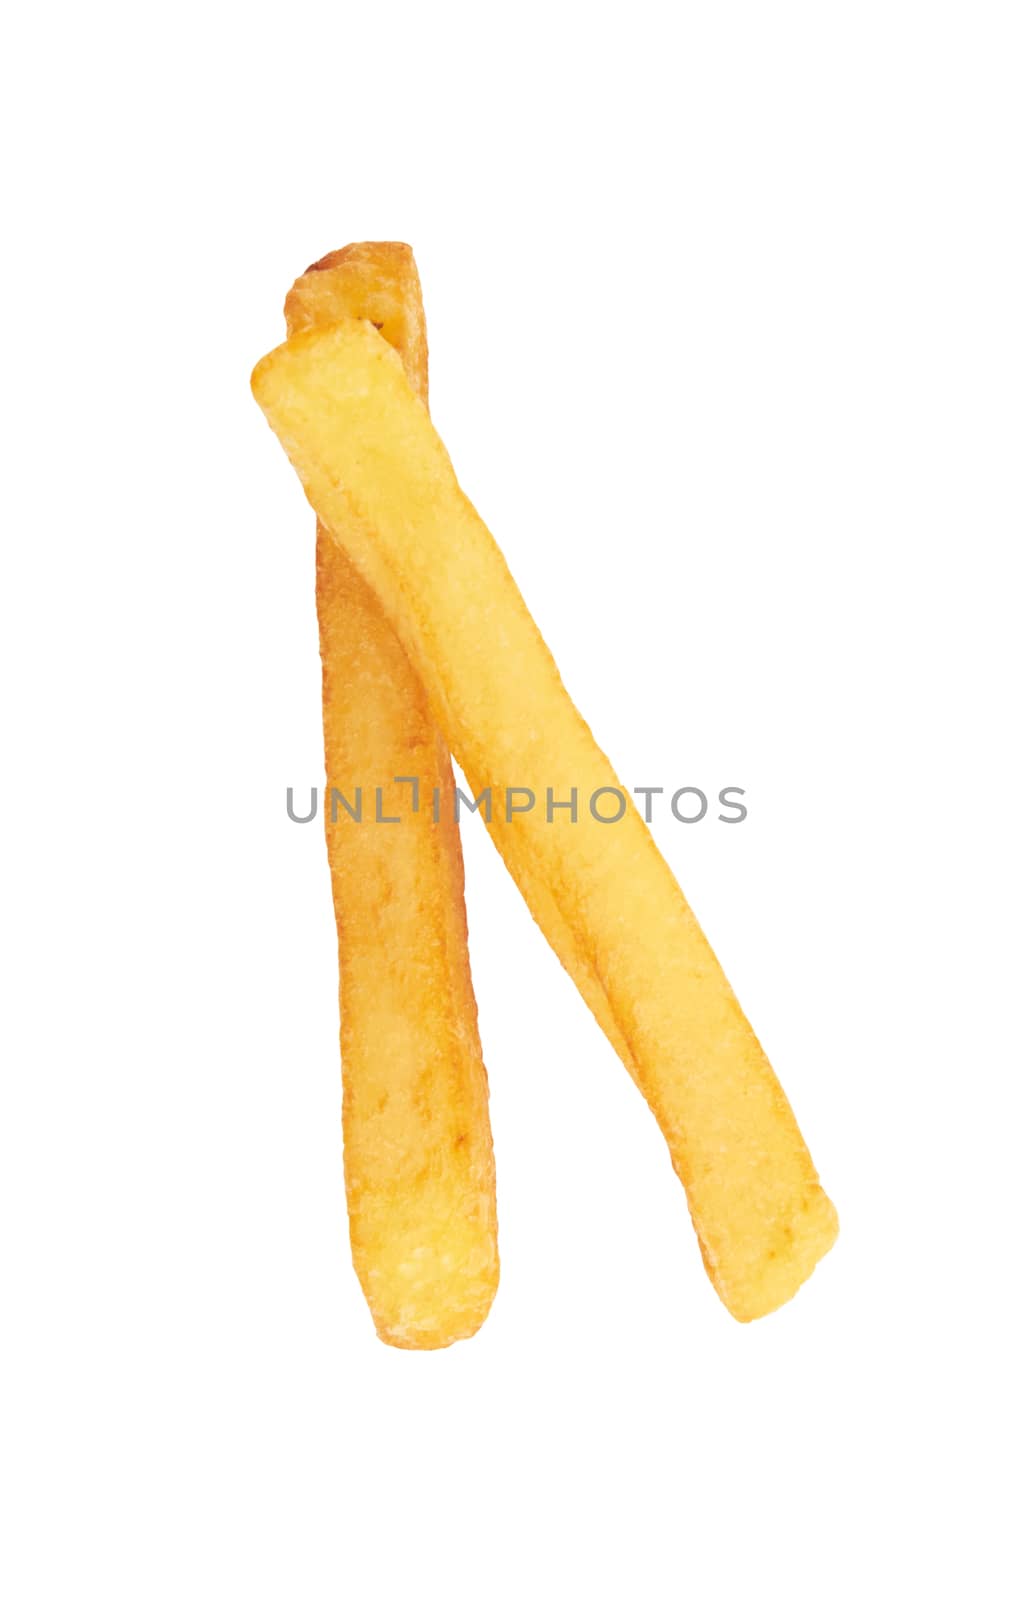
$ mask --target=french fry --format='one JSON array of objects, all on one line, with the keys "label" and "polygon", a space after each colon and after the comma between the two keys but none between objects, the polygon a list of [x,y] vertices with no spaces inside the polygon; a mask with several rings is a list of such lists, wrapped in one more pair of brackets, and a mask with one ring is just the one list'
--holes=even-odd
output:
[{"label": "french fry", "polygon": [[[326,774],[325,823],[339,946],[344,1164],[353,1263],[382,1341],[405,1348],[437,1348],[475,1333],[487,1315],[498,1281],[495,1179],[488,1100],[468,958],[461,845],[453,814],[453,774],[447,749],[430,716],[425,691],[375,597],[339,544],[317,523],[317,608],[321,643]],[[418,276],[408,245],[384,243],[354,245],[325,258],[300,278],[285,300],[288,331],[326,326],[344,316],[367,317],[397,350],[414,391],[427,402],[427,348]],[[378,789],[389,797],[381,813],[401,816],[399,826],[374,821]],[[357,823],[345,808],[359,795],[367,814]],[[415,786],[392,787],[397,776],[416,780]],[[433,822],[433,791],[443,798]]]},{"label": "french fry", "polygon": [[[447,453],[395,355],[369,322],[352,321],[297,335],[257,364],[253,392],[292,461],[312,506],[375,591],[424,682],[436,722],[475,791],[492,791],[492,837],[552,944],[571,936],[577,962],[586,964],[627,1049],[631,1068],[662,1129],[687,1196],[707,1271],[728,1309],[742,1322],[769,1313],[793,1295],[837,1236],[837,1221],[783,1092],[690,908],[629,798],[623,818],[610,826],[591,815],[590,796],[623,788],[577,711],[491,535],[460,489]],[[544,806],[512,813],[507,792],[513,786],[566,800],[574,787],[582,799],[577,823],[549,821]]]},{"label": "french fry", "polygon": [[[286,323],[290,336],[312,328],[323,328],[347,317],[369,320],[401,357],[410,386],[426,406],[428,399],[428,369],[426,329],[419,279],[409,245],[396,242],[351,244],[322,258],[296,281],[285,300]],[[545,904],[543,925],[555,951],[631,1073],[635,1070],[629,1046],[623,1037],[589,961],[579,955],[573,934],[542,880],[532,881],[529,857],[524,855],[519,864],[520,881],[529,882],[528,905]],[[318,569],[327,569],[334,561],[347,559],[318,522]]]}]

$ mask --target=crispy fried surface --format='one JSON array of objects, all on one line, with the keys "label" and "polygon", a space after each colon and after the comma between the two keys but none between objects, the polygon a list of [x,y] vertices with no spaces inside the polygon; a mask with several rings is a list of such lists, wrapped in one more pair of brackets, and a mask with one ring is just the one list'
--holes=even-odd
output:
[{"label": "crispy fried surface", "polygon": [[[317,524],[317,608],[321,645],[327,782],[352,804],[362,790],[365,821],[357,824],[338,802],[336,823],[325,805],[326,832],[339,946],[345,1176],[353,1261],[381,1339],[406,1348],[436,1348],[475,1333],[488,1313],[498,1282],[495,1182],[488,1100],[468,958],[460,839],[453,818],[453,776],[448,752],[431,718],[425,691],[373,593],[339,545]],[[408,245],[363,243],[332,254],[298,280],[285,301],[289,330],[329,325],[341,316],[366,317],[396,347],[417,396],[427,398],[427,346],[418,276]],[[398,826],[373,821],[377,789],[399,775],[418,778],[421,810],[412,813],[410,786],[386,791],[385,815],[402,814]],[[440,821],[432,822],[433,789],[441,791]]]},{"label": "crispy fried surface", "polygon": [[[426,405],[428,397],[428,353],[425,318],[418,274],[410,247],[402,242],[356,243],[322,257],[294,284],[284,303],[289,335],[312,328],[328,326],[346,316],[369,320],[401,357],[411,388]],[[544,881],[531,882],[528,904],[546,906],[543,926],[560,959],[631,1073],[635,1073],[632,1055],[585,954],[579,953],[572,929],[564,922]],[[330,558],[323,545],[327,536],[318,524],[318,562],[323,566]],[[530,877],[530,862],[525,859],[520,862],[521,879]]]},{"label": "crispy fried surface", "polygon": [[837,1223],[785,1096],[692,912],[633,805],[616,825],[601,825],[583,808],[577,825],[547,823],[540,809],[504,821],[504,785],[515,784],[565,797],[574,785],[585,798],[600,787],[622,788],[561,683],[557,669],[490,534],[459,488],[449,458],[394,353],[367,322],[301,334],[263,359],[253,376],[254,394],[286,449],[318,514],[373,588],[423,679],[436,721],[476,792],[490,785],[496,802],[491,834],[541,926],[556,946],[569,935],[628,1051],[634,1074],[659,1122],[687,1196],[707,1270],[728,1309],[741,1321],[764,1315],[791,1297],[836,1237]]},{"label": "crispy fried surface", "polygon": [[346,316],[369,320],[401,357],[411,387],[426,404],[428,396],[428,348],[421,288],[413,254],[408,244],[397,242],[360,242],[325,255],[296,281],[285,300],[286,324],[290,335],[312,328],[323,327]]}]

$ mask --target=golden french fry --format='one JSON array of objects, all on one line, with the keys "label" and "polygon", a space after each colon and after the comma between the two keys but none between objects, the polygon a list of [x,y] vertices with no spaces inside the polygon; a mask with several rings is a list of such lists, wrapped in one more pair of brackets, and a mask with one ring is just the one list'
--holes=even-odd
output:
[{"label": "golden french fry", "polygon": [[[345,552],[317,523],[317,608],[321,643],[326,774],[325,822],[339,949],[345,1179],[354,1265],[382,1341],[407,1348],[437,1348],[475,1333],[487,1315],[499,1280],[495,1184],[487,1089],[468,959],[461,846],[453,814],[453,774],[447,750],[431,718],[425,691],[374,595]],[[398,351],[412,387],[427,401],[427,348],[418,275],[408,245],[384,243],[351,246],[319,261],[292,287],[285,308],[289,330],[327,325],[345,316],[368,317]],[[374,821],[378,790],[388,797],[381,814],[401,816],[398,826]],[[358,794],[365,815],[359,823],[348,814]],[[433,821],[433,791],[443,797]]]},{"label": "golden french fry", "polygon": [[[424,312],[419,280],[410,246],[396,242],[351,244],[322,258],[297,280],[286,298],[285,311],[289,335],[328,325],[348,317],[370,321],[400,356],[410,385],[426,406],[428,398],[428,352]],[[546,906],[542,923],[552,946],[630,1071],[635,1072],[632,1057],[589,961],[578,953],[575,939],[541,878],[534,882],[528,853],[519,851],[517,880],[528,885],[527,904]],[[318,568],[325,568],[334,561],[348,559],[318,522]]]},{"label": "golden french fry", "polygon": [[[460,489],[447,454],[396,355],[368,322],[355,321],[297,335],[258,363],[253,392],[294,464],[311,504],[376,592],[425,684],[436,721],[476,793],[492,791],[494,839],[546,934],[556,908],[555,944],[570,931],[578,961],[586,963],[626,1045],[634,1074],[659,1122],[687,1194],[707,1271],[728,1308],[741,1321],[764,1315],[791,1297],[835,1239],[838,1224],[781,1087],[681,891],[628,797],[623,818],[612,825],[595,820],[589,800],[601,790],[598,811],[610,814],[620,783],[573,704],[494,540]],[[549,822],[543,806],[510,815],[506,790],[514,786],[565,800],[574,787],[582,798],[577,824]]]}]

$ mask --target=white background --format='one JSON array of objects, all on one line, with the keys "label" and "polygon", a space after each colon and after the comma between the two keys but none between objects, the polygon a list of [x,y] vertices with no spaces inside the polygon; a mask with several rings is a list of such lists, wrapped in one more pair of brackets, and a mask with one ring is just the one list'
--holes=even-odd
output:
[{"label": "white background", "polygon": [[[869,4],[347,7],[24,7],[4,50],[3,592],[5,969],[2,1160],[3,1592],[12,1597],[206,1597],[804,1596],[1020,1595],[1021,1085],[1020,550],[1023,531],[1023,33],[1017,5]],[[281,337],[283,292],[311,259],[353,238],[409,239],[422,271],[432,351],[432,411],[466,487],[500,540],[576,698],[627,782],[745,787],[748,822],[655,828],[792,1098],[843,1226],[839,1244],[793,1303],[759,1325],[735,1325],[710,1290],[657,1127],[525,912],[477,820],[465,828],[470,929],[498,1161],[503,1286],[480,1337],[436,1355],[402,1354],[377,1343],[348,1260],[341,1164],[333,926],[321,831],[287,821],[283,791],[321,781],[312,515],[247,390],[251,365]]]}]

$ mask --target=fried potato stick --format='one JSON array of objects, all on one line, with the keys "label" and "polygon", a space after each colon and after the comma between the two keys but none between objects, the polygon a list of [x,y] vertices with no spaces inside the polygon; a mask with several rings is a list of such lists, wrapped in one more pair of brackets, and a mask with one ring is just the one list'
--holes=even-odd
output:
[{"label": "fried potato stick", "polygon": [[[453,815],[454,785],[449,753],[432,720],[424,688],[373,593],[339,544],[318,524],[316,597],[321,646],[327,794],[325,824],[338,936],[345,1176],[353,1263],[382,1341],[405,1348],[438,1348],[475,1333],[487,1315],[498,1283],[495,1178],[487,1092],[468,957],[461,846]],[[293,285],[285,304],[288,331],[327,326],[345,316],[369,319],[401,356],[410,385],[427,402],[427,347],[418,274],[408,245],[368,242],[326,256]],[[399,815],[399,824],[377,823],[378,791],[382,791],[381,815]],[[360,794],[362,821],[349,814]],[[433,791],[439,791],[438,820],[433,819]],[[416,781],[395,787],[395,776]]]},{"label": "fried potato stick", "polygon": [[[426,328],[419,279],[409,245],[398,243],[368,243],[352,244],[321,259],[296,281],[285,302],[286,323],[290,336],[311,328],[323,328],[347,317],[368,319],[400,356],[412,389],[427,405],[428,371]],[[520,863],[520,878],[529,880],[528,905],[545,907],[542,925],[555,951],[629,1070],[634,1073],[633,1059],[587,957],[580,956],[572,929],[566,924],[542,879],[531,880],[529,860]],[[346,559],[318,521],[318,567],[325,568],[336,560]]]},{"label": "fried potato stick", "polygon": [[[586,799],[600,789],[623,789],[572,702],[494,540],[460,489],[447,453],[394,353],[369,322],[351,322],[297,336],[258,363],[253,392],[286,450],[316,511],[376,591],[427,688],[433,715],[475,792],[492,789],[492,837],[546,934],[553,905],[558,912],[555,944],[570,929],[579,961],[586,962],[628,1048],[634,1074],[662,1129],[687,1196],[707,1271],[728,1309],[743,1322],[768,1313],[792,1296],[836,1237],[837,1221],[783,1092],[690,908],[633,804],[614,826],[594,820]],[[565,799],[574,786],[584,799],[577,824],[548,822],[543,806],[512,814],[504,790],[512,785]]]}]

